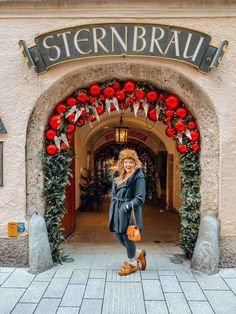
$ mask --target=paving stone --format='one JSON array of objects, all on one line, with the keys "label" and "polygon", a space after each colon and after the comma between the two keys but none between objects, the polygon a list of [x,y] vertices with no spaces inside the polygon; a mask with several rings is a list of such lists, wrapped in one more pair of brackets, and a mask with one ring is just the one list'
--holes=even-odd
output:
[{"label": "paving stone", "polygon": [[206,299],[202,291],[197,282],[182,282],[180,283],[183,290],[185,296],[188,301],[202,301],[206,300]]},{"label": "paving stone", "polygon": [[84,293],[85,287],[85,285],[68,285],[66,289],[65,293],[62,299],[61,306],[70,306],[79,307],[81,304]]},{"label": "paving stone", "polygon": [[170,257],[166,256],[159,256],[156,258],[157,268],[159,270],[172,270],[170,271],[177,270],[181,270],[186,268],[186,263],[180,264],[176,264],[171,262]]},{"label": "paving stone", "polygon": [[164,296],[161,288],[160,281],[158,280],[143,280],[142,282],[144,294],[144,299],[147,300],[151,300],[149,301],[156,300],[164,300]]},{"label": "paving stone", "polygon": [[166,303],[165,301],[145,301],[146,309],[147,314],[167,314],[169,313],[167,308]]},{"label": "paving stone", "polygon": [[193,314],[214,314],[214,312],[211,307],[209,303],[208,302],[200,301],[202,302],[196,301],[190,301],[188,302]]},{"label": "paving stone", "polygon": [[219,271],[219,275],[224,278],[236,278],[236,268],[221,268]]},{"label": "paving stone", "polygon": [[52,269],[47,270],[39,274],[35,277],[34,281],[51,281],[56,271],[56,268],[52,268]]},{"label": "paving stone", "polygon": [[187,302],[183,294],[184,293],[165,293],[165,296],[168,309],[170,314],[191,314],[191,312]]},{"label": "paving stone", "polygon": [[11,273],[10,273],[4,272],[6,273],[0,273],[0,285],[2,285],[6,279],[10,276]]},{"label": "paving stone", "polygon": [[57,314],[78,314],[80,309],[79,307],[59,307],[57,311]]},{"label": "paving stone", "polygon": [[157,272],[158,271],[150,270],[144,270],[146,271],[142,271],[140,272],[142,279],[150,279],[155,280],[159,279]]},{"label": "paving stone", "polygon": [[233,293],[232,291],[208,291],[210,290],[204,292],[215,313],[220,314],[232,314],[236,313],[236,297]]},{"label": "paving stone", "polygon": [[0,273],[12,273],[15,269],[16,268],[8,267],[0,267]]},{"label": "paving stone", "polygon": [[160,276],[167,276],[171,275],[175,276],[175,272],[172,270],[158,270],[159,277]]},{"label": "paving stone", "polygon": [[150,270],[156,270],[158,269],[156,260],[152,254],[148,254],[148,253],[147,251],[146,260],[147,264],[147,268],[145,269]]},{"label": "paving stone", "polygon": [[105,279],[89,279],[86,288],[84,298],[97,298],[95,299],[103,298],[104,294]]},{"label": "paving stone", "polygon": [[192,272],[190,272],[192,271],[187,269],[185,270],[176,270],[175,273],[177,277],[178,281],[196,281],[196,280]]},{"label": "paving stone", "polygon": [[49,284],[48,282],[32,282],[22,297],[20,301],[20,302],[31,303],[38,303],[42,297]]},{"label": "paving stone", "polygon": [[226,278],[224,279],[226,283],[235,294],[236,294],[236,278]]},{"label": "paving stone", "polygon": [[145,307],[144,303],[141,283],[137,282],[107,282],[106,284],[104,301],[103,306],[102,314],[124,314],[122,313],[129,314],[145,314]]},{"label": "paving stone", "polygon": [[49,298],[51,299],[43,298],[38,305],[34,314],[55,314],[57,311],[60,301],[60,299],[55,299]]},{"label": "paving stone", "polygon": [[17,288],[0,288],[0,313],[3,314],[9,314],[15,306],[25,291],[25,289]]},{"label": "paving stone", "polygon": [[117,271],[118,270],[109,270],[111,269],[107,270],[107,281],[114,281],[131,282],[140,282],[141,280],[140,271],[136,271],[135,273],[132,273],[128,276],[120,276]]},{"label": "paving stone", "polygon": [[213,275],[209,275],[201,273],[194,273],[195,276],[200,285],[203,290],[229,290],[229,288],[221,277],[217,274]]},{"label": "paving stone", "polygon": [[80,314],[101,314],[102,312],[102,300],[90,299],[83,299],[82,305],[81,307]]},{"label": "paving stone", "polygon": [[18,303],[14,309],[11,313],[12,314],[33,314],[35,309],[37,305],[37,302],[36,304],[30,303],[32,304],[26,303]]},{"label": "paving stone", "polygon": [[90,271],[87,269],[82,269],[80,270],[74,270],[70,279],[70,284],[86,284],[88,279],[89,273]]},{"label": "paving stone", "polygon": [[13,272],[3,284],[2,287],[6,287],[23,288],[27,288],[30,284],[33,279],[34,279],[35,275],[28,273],[28,270],[24,268],[18,268]]},{"label": "paving stone", "polygon": [[67,278],[71,277],[73,270],[74,269],[58,269],[55,274],[54,278]]},{"label": "paving stone", "polygon": [[119,260],[115,259],[114,256],[106,254],[96,254],[93,262],[92,269],[116,269],[118,266],[118,269],[121,262],[122,264],[122,259],[119,264]]},{"label": "paving stone", "polygon": [[95,278],[97,279],[106,278],[106,270],[104,270],[92,269],[90,272],[89,278]]},{"label": "paving stone", "polygon": [[76,260],[72,263],[64,263],[60,265],[57,266],[58,269],[66,268],[83,269],[91,269],[92,265],[94,260],[95,254],[91,254],[85,253],[87,254],[77,253],[71,253],[70,256],[70,258],[74,258]]},{"label": "paving stone", "polygon": [[69,279],[70,278],[54,278],[50,283],[44,295],[45,298],[61,298],[63,295],[68,283]]},{"label": "paving stone", "polygon": [[162,287],[163,291],[166,292],[182,292],[181,288],[177,280],[176,276],[160,276],[160,280]]}]

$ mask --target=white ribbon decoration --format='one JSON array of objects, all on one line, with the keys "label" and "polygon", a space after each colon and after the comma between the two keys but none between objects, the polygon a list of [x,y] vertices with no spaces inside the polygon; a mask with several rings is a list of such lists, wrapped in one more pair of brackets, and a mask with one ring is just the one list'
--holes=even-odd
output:
[{"label": "white ribbon decoration", "polygon": [[176,137],[177,137],[181,145],[182,143],[183,145],[183,140],[182,133],[178,133]]},{"label": "white ribbon decoration", "polygon": [[149,106],[148,102],[144,99],[142,102],[143,108],[144,106],[145,117],[147,117]]},{"label": "white ribbon decoration", "polygon": [[139,109],[140,102],[139,101],[135,101],[133,105],[134,109],[134,113],[135,117],[137,117],[137,113]]},{"label": "white ribbon decoration", "polygon": [[113,103],[115,107],[118,112],[120,111],[119,108],[118,101],[116,97],[113,97],[112,99],[112,103]]},{"label": "white ribbon decoration", "polygon": [[77,109],[76,105],[72,107],[67,113],[65,117],[67,118],[69,116],[73,113],[75,112],[76,113],[75,116],[73,124],[74,123],[75,125],[75,123],[79,118],[81,116],[82,110],[78,109]]},{"label": "white ribbon decoration", "polygon": [[110,115],[110,106],[112,101],[110,99],[106,98],[105,100],[105,104],[109,115]]},{"label": "white ribbon decoration", "polygon": [[69,148],[69,143],[65,134],[63,133],[59,136],[55,136],[54,139],[55,144],[59,151],[60,151],[61,147],[60,146],[61,141],[64,142]]},{"label": "white ribbon decoration", "polygon": [[189,129],[187,129],[185,130],[185,134],[191,141],[192,137]]}]

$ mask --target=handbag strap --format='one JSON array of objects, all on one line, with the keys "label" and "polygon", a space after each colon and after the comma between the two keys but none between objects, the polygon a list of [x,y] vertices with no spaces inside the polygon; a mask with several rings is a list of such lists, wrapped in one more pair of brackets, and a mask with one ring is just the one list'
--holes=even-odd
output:
[{"label": "handbag strap", "polygon": [[129,221],[129,225],[135,225],[136,226],[137,225],[135,216],[134,212],[134,208],[132,200],[131,203],[132,209]]}]

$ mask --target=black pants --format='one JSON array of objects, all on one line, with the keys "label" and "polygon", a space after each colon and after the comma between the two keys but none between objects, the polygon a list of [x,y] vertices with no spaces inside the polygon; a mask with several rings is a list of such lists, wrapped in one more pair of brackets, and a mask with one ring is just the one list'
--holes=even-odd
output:
[{"label": "black pants", "polygon": [[136,245],[134,241],[129,240],[126,234],[115,233],[116,238],[119,240],[119,241],[126,249],[129,260],[130,259],[134,258],[136,253]]}]

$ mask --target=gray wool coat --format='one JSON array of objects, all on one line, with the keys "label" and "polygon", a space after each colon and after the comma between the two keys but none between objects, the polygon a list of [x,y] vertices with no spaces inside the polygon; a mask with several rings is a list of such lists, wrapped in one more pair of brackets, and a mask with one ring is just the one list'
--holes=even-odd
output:
[{"label": "gray wool coat", "polygon": [[[131,201],[133,202],[135,216],[138,227],[142,230],[142,214],[141,205],[145,202],[146,188],[144,175],[141,168],[137,168],[129,179],[119,185],[116,184],[113,178],[112,192],[112,196],[110,205],[109,210],[109,227],[110,231],[118,233],[126,233],[127,226],[129,225],[129,220],[132,208]],[[126,208],[126,204],[128,205],[128,209]]]}]

